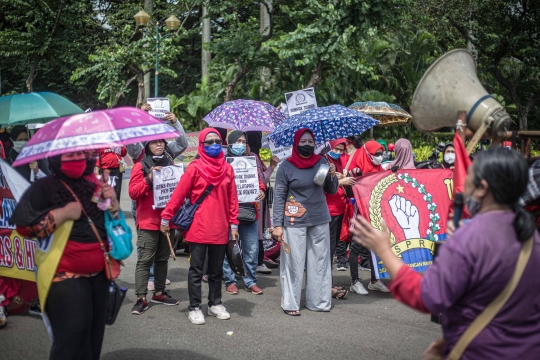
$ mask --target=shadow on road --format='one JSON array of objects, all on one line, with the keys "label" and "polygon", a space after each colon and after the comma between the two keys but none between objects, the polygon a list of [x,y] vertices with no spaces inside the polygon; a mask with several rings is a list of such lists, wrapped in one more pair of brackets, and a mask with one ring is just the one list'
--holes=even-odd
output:
[{"label": "shadow on road", "polygon": [[125,359],[134,360],[145,360],[151,358],[164,358],[173,359],[181,357],[181,358],[193,360],[211,360],[216,358],[207,356],[185,349],[159,349],[137,348],[132,348],[128,349],[124,349],[110,352],[102,355],[101,360],[121,360]]}]

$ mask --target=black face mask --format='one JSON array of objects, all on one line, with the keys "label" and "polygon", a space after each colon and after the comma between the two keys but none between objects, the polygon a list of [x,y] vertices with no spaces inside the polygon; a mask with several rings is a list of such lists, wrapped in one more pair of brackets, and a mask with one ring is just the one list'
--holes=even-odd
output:
[{"label": "black face mask", "polygon": [[314,153],[315,147],[313,146],[308,145],[305,145],[301,146],[297,146],[297,149],[300,155],[304,157],[309,157]]}]

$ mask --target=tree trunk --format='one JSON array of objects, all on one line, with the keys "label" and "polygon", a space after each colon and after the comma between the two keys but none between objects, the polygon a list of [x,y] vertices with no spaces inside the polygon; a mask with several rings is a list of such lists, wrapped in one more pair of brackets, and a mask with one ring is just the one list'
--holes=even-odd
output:
[{"label": "tree trunk", "polygon": [[[270,13],[272,10],[272,0],[267,0],[265,5],[262,1],[260,4],[260,32],[263,38],[269,36],[271,25],[271,20]],[[271,88],[271,69],[266,67],[262,67],[260,71],[261,86],[259,90],[260,92],[260,97],[262,98],[265,91]]]},{"label": "tree trunk", "polygon": [[232,100],[232,96],[234,92],[235,88],[238,83],[245,75],[248,71],[248,69],[243,67],[241,62],[237,59],[237,62],[239,66],[239,69],[235,77],[232,81],[227,84],[227,86],[224,99],[225,102],[230,101]]},{"label": "tree trunk", "polygon": [[[145,90],[146,90],[145,83],[145,77],[144,72],[140,71],[137,75],[138,85],[138,94],[136,107],[140,108],[146,101],[146,97]],[[149,72],[147,75],[150,74]]]},{"label": "tree trunk", "polygon": [[29,93],[34,91],[33,85],[33,82],[35,75],[36,70],[38,65],[42,58],[42,56],[38,55],[35,59],[31,66],[30,70],[29,75],[26,81],[26,85]]},{"label": "tree trunk", "polygon": [[[144,77],[144,103],[146,103],[146,99],[150,97],[151,97],[151,77],[152,77],[151,73],[147,73]],[[153,0],[144,0],[144,8],[146,12],[150,15],[152,15],[153,11]],[[146,43],[145,46],[147,45]]]},{"label": "tree trunk", "polygon": [[201,56],[202,68],[202,79],[209,75],[208,67],[211,60],[211,52],[205,49],[205,44],[210,43],[211,39],[211,22],[209,17],[208,19],[208,10],[206,6],[203,6],[202,11],[203,18],[202,25],[202,52]]},{"label": "tree trunk", "polygon": [[305,88],[316,87],[322,80],[322,71],[324,66],[324,62],[320,60],[319,60],[316,67],[312,70],[312,74],[310,79],[308,83]]}]

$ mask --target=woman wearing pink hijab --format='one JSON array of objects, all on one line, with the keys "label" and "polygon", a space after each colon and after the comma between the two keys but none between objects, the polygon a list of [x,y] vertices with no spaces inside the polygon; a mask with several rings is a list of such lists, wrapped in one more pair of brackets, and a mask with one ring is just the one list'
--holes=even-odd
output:
[{"label": "woman wearing pink hijab", "polygon": [[389,163],[385,168],[389,170],[396,166],[399,169],[415,169],[414,161],[413,157],[412,148],[410,141],[402,138],[398,140],[395,144],[395,149],[394,147],[395,155],[395,160]]}]

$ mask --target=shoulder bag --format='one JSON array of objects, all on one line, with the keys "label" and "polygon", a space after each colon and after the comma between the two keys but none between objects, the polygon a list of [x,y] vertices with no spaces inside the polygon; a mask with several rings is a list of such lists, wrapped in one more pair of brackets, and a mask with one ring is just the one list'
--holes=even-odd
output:
[{"label": "shoulder bag", "polygon": [[187,231],[191,225],[193,221],[194,215],[196,211],[205,198],[209,195],[214,186],[215,185],[210,184],[206,189],[202,195],[198,198],[194,204],[190,203],[189,199],[186,199],[184,203],[178,211],[171,220],[173,224],[183,231]]},{"label": "shoulder bag", "polygon": [[239,203],[238,219],[241,226],[242,225],[248,225],[253,224],[256,220],[257,219],[256,206],[255,204],[247,203]]},{"label": "shoulder bag", "polygon": [[[515,270],[509,282],[503,290],[475,319],[459,339],[447,357],[448,360],[459,360],[468,346],[474,339],[496,316],[510,298],[519,283],[531,255],[534,240],[534,236],[524,242],[520,251]],[[442,359],[443,353],[436,354],[429,354],[429,357],[424,356],[425,359]],[[443,347],[440,347],[441,351],[443,351]]]}]

